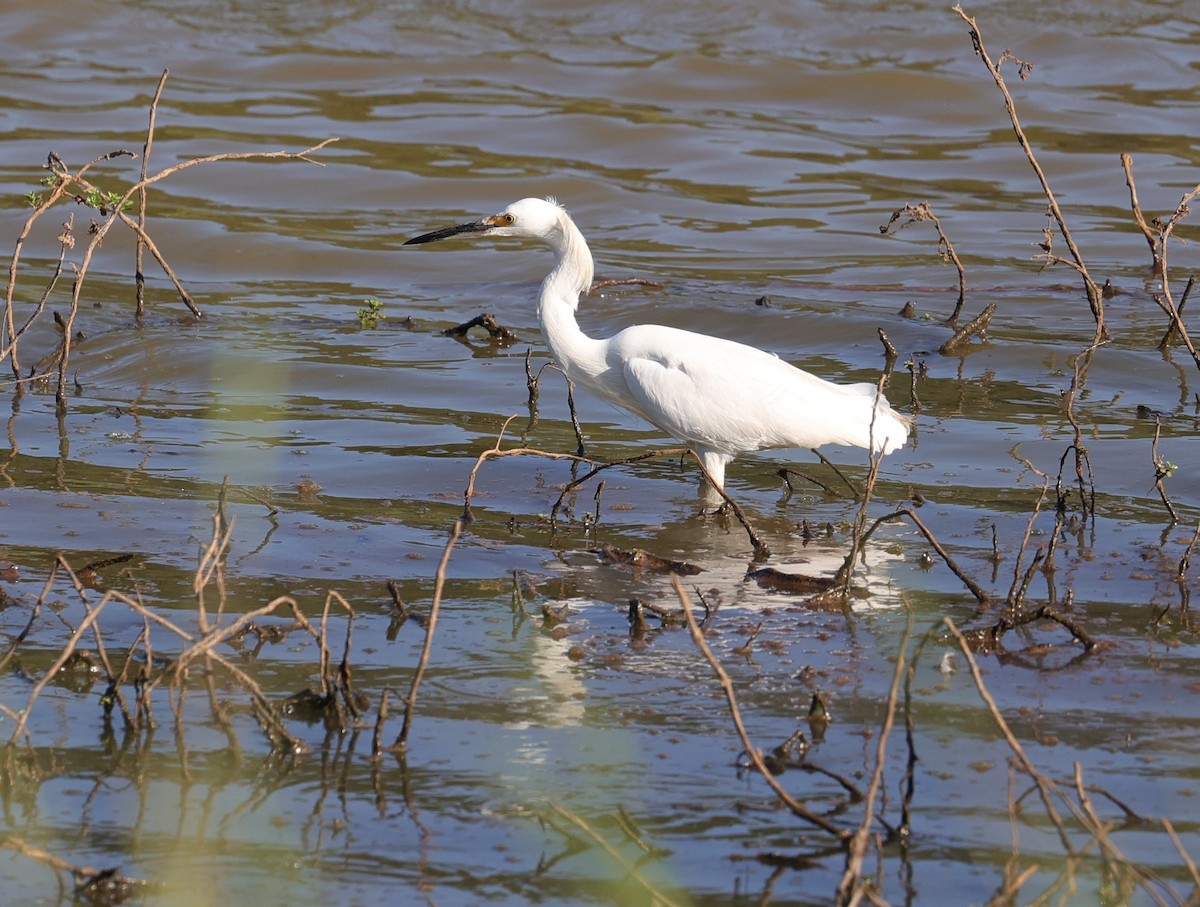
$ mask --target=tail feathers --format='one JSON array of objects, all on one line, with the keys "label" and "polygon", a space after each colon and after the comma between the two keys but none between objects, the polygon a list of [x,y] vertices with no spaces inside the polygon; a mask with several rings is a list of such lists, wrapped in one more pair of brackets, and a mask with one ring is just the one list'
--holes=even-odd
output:
[{"label": "tail feathers", "polygon": [[913,423],[911,418],[894,410],[875,384],[860,383],[846,386],[846,390],[862,397],[868,398],[874,405],[866,408],[864,414],[865,422],[862,426],[861,440],[851,441],[854,446],[869,448],[876,453],[889,454],[905,445]]},{"label": "tail feathers", "polygon": [[880,405],[875,411],[875,418],[869,429],[870,440],[873,451],[889,454],[905,445],[912,423],[912,419],[896,412],[882,399]]}]

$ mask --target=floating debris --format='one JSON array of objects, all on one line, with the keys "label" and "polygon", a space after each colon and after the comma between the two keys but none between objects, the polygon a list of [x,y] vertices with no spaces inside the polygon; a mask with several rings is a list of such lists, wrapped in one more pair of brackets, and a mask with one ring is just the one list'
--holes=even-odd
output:
[{"label": "floating debris", "polygon": [[702,572],[702,568],[685,562],[665,559],[641,549],[623,550],[611,545],[606,545],[596,551],[605,562],[618,566],[623,566],[658,573],[674,573],[678,575],[691,576]]}]

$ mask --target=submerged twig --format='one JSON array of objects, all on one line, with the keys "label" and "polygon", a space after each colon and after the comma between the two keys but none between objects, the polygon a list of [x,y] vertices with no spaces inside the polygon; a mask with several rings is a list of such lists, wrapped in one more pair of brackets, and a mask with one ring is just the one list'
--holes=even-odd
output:
[{"label": "submerged twig", "polygon": [[464,340],[471,328],[480,327],[484,328],[493,342],[506,346],[518,342],[519,338],[514,332],[499,323],[491,313],[482,313],[465,322],[441,331],[441,335]]},{"label": "submerged twig", "polygon": [[761,753],[753,744],[742,720],[732,681],[708,645],[703,632],[697,623],[691,609],[690,601],[677,576],[672,574],[671,579],[683,609],[691,637],[714,672],[723,690],[733,723],[746,755],[760,775],[780,800],[794,815],[834,836],[844,844],[848,843],[852,834],[848,829],[843,829],[822,816],[813,812],[795,798],[783,787],[766,766]]},{"label": "submerged twig", "polygon": [[908,517],[920,531],[949,568],[967,587],[980,603],[986,603],[991,600],[989,595],[967,574],[958,565],[912,508],[905,507],[879,517],[862,534],[857,546],[844,561],[835,575],[835,581],[840,584],[846,582],[858,552],[879,527],[885,523],[900,517]]},{"label": "submerged twig", "polygon": [[897,649],[897,655],[883,721],[876,745],[875,763],[865,800],[863,819],[847,845],[846,867],[837,891],[837,904],[844,905],[850,902],[852,893],[863,886],[863,865],[874,819],[875,802],[881,788],[888,740],[894,725],[895,715],[902,680],[908,672],[907,649],[913,626],[913,611],[906,601],[906,625]]},{"label": "submerged twig", "polygon": [[978,693],[988,708],[994,722],[1018,760],[1022,770],[1034,781],[1047,814],[1058,833],[1060,842],[1067,854],[1075,854],[1075,849],[1067,833],[1063,820],[1053,802],[1053,796],[1057,791],[1053,783],[1038,771],[1011,730],[985,685],[977,663],[969,645],[953,621],[947,616],[944,623],[958,643],[960,650],[967,662]]},{"label": "submerged twig", "polygon": [[953,336],[948,339],[939,347],[938,352],[944,355],[953,353],[974,336],[983,337],[986,333],[997,307],[997,303],[989,303],[981,312],[967,323],[956,330]]},{"label": "submerged twig", "polygon": [[596,831],[589,823],[576,813],[553,801],[548,801],[546,806],[555,816],[565,821],[593,843],[598,846],[615,862],[620,866],[625,873],[641,887],[648,897],[647,903],[667,907],[679,907],[680,903],[668,897],[641,874],[635,865],[630,862],[618,851],[614,845]]},{"label": "submerged twig", "polygon": [[599,290],[615,286],[641,286],[656,289],[663,289],[667,287],[666,283],[645,278],[609,278],[595,281],[587,291],[589,295]]}]

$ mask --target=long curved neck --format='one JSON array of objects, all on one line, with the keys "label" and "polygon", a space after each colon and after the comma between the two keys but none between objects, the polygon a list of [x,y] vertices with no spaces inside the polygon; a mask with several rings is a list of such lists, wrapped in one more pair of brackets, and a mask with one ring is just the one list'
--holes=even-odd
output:
[{"label": "long curved neck", "polygon": [[584,237],[565,212],[559,217],[557,231],[545,239],[555,254],[557,264],[541,285],[538,303],[538,317],[546,340],[554,357],[569,378],[586,384],[604,368],[603,342],[587,337],[578,326],[575,315],[580,295],[590,289],[594,272],[593,259]]}]

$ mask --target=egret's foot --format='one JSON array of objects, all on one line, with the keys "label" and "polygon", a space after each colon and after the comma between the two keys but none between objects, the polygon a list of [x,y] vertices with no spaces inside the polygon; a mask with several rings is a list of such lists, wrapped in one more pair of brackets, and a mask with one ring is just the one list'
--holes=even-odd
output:
[{"label": "egret's foot", "polygon": [[706,481],[702,481],[698,493],[698,499],[700,503],[700,516],[707,517],[722,515],[728,512],[728,504],[724,497],[710,484]]}]

